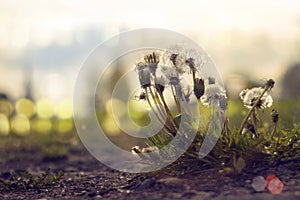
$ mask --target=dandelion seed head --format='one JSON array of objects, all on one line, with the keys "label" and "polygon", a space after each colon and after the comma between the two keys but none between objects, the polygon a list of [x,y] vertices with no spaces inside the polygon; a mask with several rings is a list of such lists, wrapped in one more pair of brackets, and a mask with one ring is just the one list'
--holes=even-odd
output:
[{"label": "dandelion seed head", "polygon": [[[241,98],[245,107],[249,108],[249,109],[253,107],[255,103],[264,90],[262,87],[255,87],[255,88],[243,90],[240,94],[240,98]],[[257,105],[258,108],[263,109],[268,108],[266,107],[271,107],[273,103],[273,100],[271,96],[266,92],[259,101]]]},{"label": "dandelion seed head", "polygon": [[161,55],[159,59],[160,60],[159,64],[162,66],[170,67],[175,69],[179,74],[181,74],[185,73],[186,69],[185,59],[184,54],[183,55],[184,50],[181,46],[177,45],[176,45],[164,51]]},{"label": "dandelion seed head", "polygon": [[163,77],[165,77],[166,81],[168,81],[171,85],[178,84],[180,80],[179,78],[179,74],[177,70],[175,68],[166,66],[161,66],[161,72]]},{"label": "dandelion seed head", "polygon": [[185,51],[184,52],[185,62],[186,64],[190,69],[193,72],[199,71],[200,69],[203,65],[204,64],[201,53],[195,49],[189,49]]},{"label": "dandelion seed head", "polygon": [[213,100],[217,100],[219,101],[225,98],[225,99],[227,98],[225,89],[223,87],[216,83],[217,84],[209,84],[205,86],[205,90],[204,94],[200,99],[203,105],[208,106],[210,106],[213,102]]}]

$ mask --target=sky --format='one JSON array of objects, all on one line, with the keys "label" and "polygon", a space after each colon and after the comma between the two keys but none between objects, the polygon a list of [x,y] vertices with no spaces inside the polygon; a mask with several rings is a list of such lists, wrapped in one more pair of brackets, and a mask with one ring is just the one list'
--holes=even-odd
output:
[{"label": "sky", "polygon": [[[14,0],[0,0],[0,89],[7,91],[16,97],[22,95],[24,80],[24,72],[29,68],[33,74],[36,93],[41,97],[50,95],[54,98],[70,97],[76,77],[82,63],[92,49],[105,40],[123,30],[129,30],[139,28],[162,28],[172,30],[183,34],[198,42],[213,59],[225,79],[230,77],[231,72],[247,73],[251,72],[256,77],[280,76],[289,64],[298,61],[297,46],[300,42],[300,0],[253,0],[249,1],[237,0],[218,1],[214,0],[189,0],[185,1],[153,0],[149,1],[135,0],[124,1],[114,0],[107,1],[101,0],[28,0],[24,1]],[[66,86],[60,92],[56,92],[61,85]],[[41,88],[41,85],[46,85],[49,89]],[[55,80],[58,84],[50,84]]]}]

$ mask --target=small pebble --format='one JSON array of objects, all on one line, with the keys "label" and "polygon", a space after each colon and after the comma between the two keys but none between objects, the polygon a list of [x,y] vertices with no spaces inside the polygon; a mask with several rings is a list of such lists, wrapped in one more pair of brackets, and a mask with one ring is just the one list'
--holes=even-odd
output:
[{"label": "small pebble", "polygon": [[280,179],[274,175],[271,175],[266,178],[267,186],[268,190],[273,194],[280,194],[282,191],[284,186]]},{"label": "small pebble", "polygon": [[146,189],[150,188],[155,185],[156,182],[154,178],[150,178],[145,180],[140,184],[139,189]]},{"label": "small pebble", "polygon": [[90,191],[87,195],[90,197],[95,197],[97,195],[96,191]]},{"label": "small pebble", "polygon": [[266,181],[263,176],[257,176],[253,178],[251,186],[252,186],[255,191],[259,192],[264,191],[264,190],[266,186]]}]

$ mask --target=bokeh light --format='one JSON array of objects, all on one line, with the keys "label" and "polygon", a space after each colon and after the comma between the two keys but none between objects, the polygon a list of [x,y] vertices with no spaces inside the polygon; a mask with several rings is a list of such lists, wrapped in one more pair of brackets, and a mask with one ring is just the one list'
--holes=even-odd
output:
[{"label": "bokeh light", "polygon": [[68,133],[72,131],[74,127],[74,124],[72,119],[66,119],[64,120],[60,120],[56,122],[56,126],[55,127],[56,131],[60,134],[64,134]]},{"label": "bokeh light", "polygon": [[22,114],[29,118],[31,118],[35,113],[35,108],[34,104],[30,99],[22,98],[20,99],[16,102],[16,111],[18,114]]},{"label": "bokeh light", "polygon": [[13,110],[13,106],[12,105],[8,100],[4,99],[0,99],[0,113],[3,114],[8,117],[12,114]]},{"label": "bokeh light", "polygon": [[30,132],[30,122],[28,118],[24,115],[18,114],[11,118],[11,128],[12,132],[19,136],[25,136],[29,134]]},{"label": "bokeh light", "polygon": [[53,127],[52,123],[50,119],[44,119],[39,118],[32,120],[32,131],[40,134],[46,134],[51,132],[52,131],[52,127]]},{"label": "bokeh light", "polygon": [[101,127],[104,129],[105,133],[111,136],[115,136],[119,134],[120,132],[120,130],[117,125],[113,117],[110,115],[111,116],[107,116],[105,119],[101,120]]},{"label": "bokeh light", "polygon": [[53,102],[48,99],[41,99],[37,101],[36,106],[37,114],[40,118],[47,119],[51,119],[49,118],[53,117],[54,113],[54,108],[55,110]]},{"label": "bokeh light", "polygon": [[9,121],[6,115],[2,114],[0,114],[0,135],[8,135],[10,132],[10,126]]},{"label": "bokeh light", "polygon": [[72,118],[73,112],[72,106],[72,102],[68,100],[63,100],[57,104],[56,107],[55,111],[56,116],[60,119],[68,119]]},{"label": "bokeh light", "polygon": [[[113,99],[108,100],[105,105],[105,106],[107,113],[112,114],[116,117],[122,117],[127,111],[127,107],[124,102],[116,98],[111,98]],[[114,114],[113,112],[114,109]]]},{"label": "bokeh light", "polygon": [[150,118],[148,114],[148,110],[144,107],[147,107],[147,104],[140,100],[141,101],[135,100],[133,100],[129,102],[128,111],[131,118],[135,123],[141,126],[145,126],[149,124],[150,122]]}]

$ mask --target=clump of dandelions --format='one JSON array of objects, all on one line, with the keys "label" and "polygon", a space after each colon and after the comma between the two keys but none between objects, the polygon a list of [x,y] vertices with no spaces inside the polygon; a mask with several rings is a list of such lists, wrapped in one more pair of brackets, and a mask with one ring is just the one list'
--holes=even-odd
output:
[{"label": "clump of dandelions", "polygon": [[[181,107],[182,102],[190,103],[192,99],[196,102],[201,103],[206,106],[218,105],[222,110],[226,110],[226,93],[224,87],[217,83],[213,77],[205,78],[201,72],[202,68],[205,63],[203,57],[205,56],[195,49],[187,49],[180,45],[176,45],[167,49],[146,54],[135,64],[135,69],[138,74],[141,88],[140,99],[147,102],[150,108],[156,117],[163,126],[164,131],[171,137],[173,137],[179,133],[179,126],[177,117],[181,115],[183,111]],[[177,112],[174,112],[170,103],[170,96],[175,105]],[[139,151],[135,147],[134,152],[139,155]],[[151,140],[154,145],[158,145],[153,140]],[[166,88],[171,94],[165,92]]]}]

